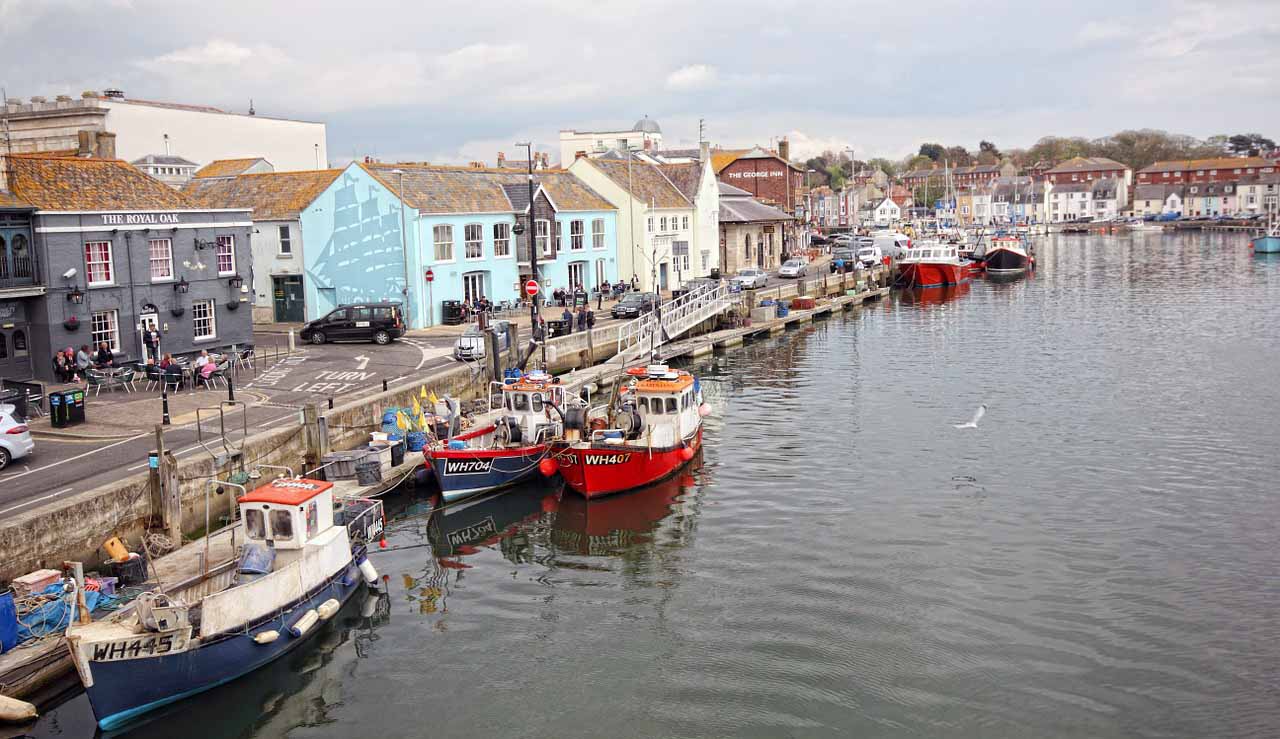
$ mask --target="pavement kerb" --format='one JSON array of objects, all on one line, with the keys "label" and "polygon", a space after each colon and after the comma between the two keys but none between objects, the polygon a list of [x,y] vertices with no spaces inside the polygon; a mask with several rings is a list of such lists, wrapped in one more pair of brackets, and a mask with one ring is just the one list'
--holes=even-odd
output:
[{"label": "pavement kerb", "polygon": [[[150,429],[133,429],[125,428],[106,433],[96,433],[86,428],[82,430],[30,430],[31,435],[37,439],[44,438],[55,440],[88,442],[95,441],[116,441],[131,438],[144,433],[148,433]],[[193,411],[183,414],[170,416],[170,420],[173,427],[183,426],[196,423],[198,414]],[[241,391],[242,395],[251,397],[254,401],[246,404],[250,408],[261,406],[270,402],[269,396],[253,391]],[[153,400],[160,401],[158,396]]]}]

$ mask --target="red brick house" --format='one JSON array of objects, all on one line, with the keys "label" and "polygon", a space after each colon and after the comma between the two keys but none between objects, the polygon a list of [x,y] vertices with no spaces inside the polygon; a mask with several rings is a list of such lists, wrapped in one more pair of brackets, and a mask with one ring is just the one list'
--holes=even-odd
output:
[{"label": "red brick house", "polygon": [[780,152],[774,152],[758,147],[742,152],[733,152],[730,157],[728,152],[721,152],[713,155],[713,161],[720,181],[746,191],[759,200],[777,206],[793,216],[802,201],[804,181],[804,170],[788,161],[786,146],[783,140]]},{"label": "red brick house", "polygon": [[1139,171],[1137,175],[1137,184],[1169,184],[1211,182],[1228,182],[1275,172],[1276,164],[1265,157],[1235,157],[1194,160],[1164,161],[1155,163]]}]

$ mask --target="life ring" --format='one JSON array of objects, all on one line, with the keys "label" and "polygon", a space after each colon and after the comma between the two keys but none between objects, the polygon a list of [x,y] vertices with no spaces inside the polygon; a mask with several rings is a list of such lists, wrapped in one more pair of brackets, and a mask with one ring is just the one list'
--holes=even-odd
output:
[{"label": "life ring", "polygon": [[607,420],[602,418],[592,418],[589,424],[591,430],[594,431],[603,430],[607,428]]}]

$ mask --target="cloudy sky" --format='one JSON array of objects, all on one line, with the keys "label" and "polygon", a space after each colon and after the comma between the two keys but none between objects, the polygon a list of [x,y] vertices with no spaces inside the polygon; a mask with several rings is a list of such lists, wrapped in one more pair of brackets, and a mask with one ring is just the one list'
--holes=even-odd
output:
[{"label": "cloudy sky", "polygon": [[259,113],[326,121],[333,162],[371,154],[386,160],[492,161],[498,150],[513,151],[512,141],[530,138],[554,152],[558,129],[628,126],[645,114],[661,122],[668,146],[694,143],[701,118],[716,145],[749,145],[788,135],[798,155],[853,146],[858,157],[906,155],[926,140],[974,147],[984,137],[1004,148],[1030,145],[1043,134],[1100,136],[1126,128],[1153,127],[1203,137],[1251,130],[1280,138],[1280,2],[1268,0],[1137,2],[1086,0],[1066,3],[936,0],[901,2],[754,0],[713,1],[525,0],[521,3],[469,2],[308,1],[0,0],[0,82],[11,96],[51,95],[117,86],[133,97],[246,109],[251,97]]}]

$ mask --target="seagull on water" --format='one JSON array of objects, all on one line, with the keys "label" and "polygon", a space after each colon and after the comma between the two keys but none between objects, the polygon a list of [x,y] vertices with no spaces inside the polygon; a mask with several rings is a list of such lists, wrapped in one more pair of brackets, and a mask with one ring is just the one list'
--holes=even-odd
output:
[{"label": "seagull on water", "polygon": [[968,422],[961,424],[954,424],[955,428],[960,429],[977,428],[979,422],[983,417],[986,411],[986,404],[981,404],[975,412],[971,420]]}]

